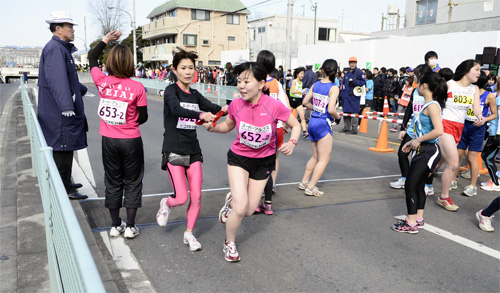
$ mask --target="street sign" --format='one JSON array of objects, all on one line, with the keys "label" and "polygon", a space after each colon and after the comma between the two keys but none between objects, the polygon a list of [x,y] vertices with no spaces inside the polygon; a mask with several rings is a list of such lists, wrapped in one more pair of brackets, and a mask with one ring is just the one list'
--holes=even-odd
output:
[{"label": "street sign", "polygon": [[366,70],[372,70],[372,63],[370,62],[366,62],[366,68],[365,66]]}]

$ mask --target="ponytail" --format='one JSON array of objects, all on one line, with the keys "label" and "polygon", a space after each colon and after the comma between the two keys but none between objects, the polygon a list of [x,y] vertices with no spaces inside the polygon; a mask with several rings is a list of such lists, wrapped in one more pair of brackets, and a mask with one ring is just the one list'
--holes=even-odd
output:
[{"label": "ponytail", "polygon": [[438,73],[432,72],[427,72],[422,74],[419,81],[420,84],[427,84],[433,96],[432,98],[438,102],[442,109],[445,108],[446,103],[448,94],[448,87],[445,79],[441,77]]},{"label": "ponytail", "polygon": [[326,77],[327,75],[329,79],[333,84],[335,81],[336,75],[338,68],[338,63],[333,59],[328,59],[326,60],[325,60],[321,67],[325,73]]}]

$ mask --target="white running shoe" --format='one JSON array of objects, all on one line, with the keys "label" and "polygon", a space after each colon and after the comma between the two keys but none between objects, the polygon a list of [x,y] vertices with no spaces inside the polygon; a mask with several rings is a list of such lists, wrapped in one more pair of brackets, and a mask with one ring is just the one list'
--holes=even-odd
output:
[{"label": "white running shoe", "polygon": [[158,225],[164,227],[167,225],[168,219],[171,209],[167,204],[167,199],[169,198],[163,198],[160,203],[160,208],[157,213],[156,217]]},{"label": "white running shoe", "polygon": [[183,241],[184,244],[189,245],[190,250],[193,251],[198,251],[202,249],[202,247],[201,245],[193,235],[193,234],[188,232],[184,232],[184,236]]},{"label": "white running shoe", "polygon": [[112,237],[116,237],[118,236],[126,230],[126,223],[122,221],[120,226],[116,226],[116,227],[113,226],[110,230],[110,236]]},{"label": "white running shoe", "polygon": [[135,236],[139,235],[139,229],[135,226],[131,227],[127,227],[124,233],[124,237],[127,238],[131,239],[137,237]]},{"label": "white running shoe", "polygon": [[481,214],[483,210],[481,210],[476,213],[476,217],[479,222],[479,228],[484,231],[490,232],[494,232],[494,229],[491,224],[492,218],[495,216],[488,217],[484,216]]},{"label": "white running shoe", "polygon": [[219,219],[222,224],[225,224],[230,213],[232,209],[231,206],[232,199],[231,192],[228,192],[226,196],[225,203],[224,205],[221,209],[219,213]]},{"label": "white running shoe", "polygon": [[426,186],[425,185],[424,189],[426,196],[434,196],[435,192],[434,194],[434,189],[431,185],[430,187]]},{"label": "white running shoe", "polygon": [[454,190],[458,189],[458,182],[456,181],[452,181],[450,185],[449,190]]},{"label": "white running shoe", "polygon": [[225,255],[225,260],[229,262],[236,262],[240,261],[240,257],[236,247],[236,243],[234,242],[227,242],[225,241],[223,249],[223,251]]},{"label": "white running shoe", "polygon": [[400,179],[397,180],[399,181],[393,182],[390,183],[390,187],[396,189],[404,189],[405,187],[405,179],[404,181],[401,177]]},{"label": "white running shoe", "polygon": [[483,186],[488,185],[493,182],[491,178],[488,180],[489,181],[483,182],[482,181],[481,186]]},{"label": "white running shoe", "polygon": [[466,171],[461,173],[460,176],[463,178],[467,179],[471,179],[471,170],[469,169]]},{"label": "white running shoe", "polygon": [[482,184],[481,189],[488,191],[500,191],[500,185],[498,186],[496,185],[492,182],[488,183],[490,184],[483,185]]},{"label": "white running shoe", "polygon": [[462,195],[465,195],[471,197],[477,195],[477,187],[473,187],[472,185],[469,185],[465,187],[463,193],[462,191]]}]

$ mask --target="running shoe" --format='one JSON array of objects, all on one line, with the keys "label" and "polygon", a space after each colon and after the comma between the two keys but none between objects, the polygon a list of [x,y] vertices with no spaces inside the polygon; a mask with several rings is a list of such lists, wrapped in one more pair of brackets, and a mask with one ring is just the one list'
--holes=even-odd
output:
[{"label": "running shoe", "polygon": [[256,212],[263,212],[267,215],[273,215],[273,211],[271,206],[272,206],[271,204],[267,204],[264,202],[259,204],[256,210]]},{"label": "running shoe", "polygon": [[307,132],[303,132],[303,138],[305,139],[309,137],[309,133],[306,131]]},{"label": "running shoe", "polygon": [[456,181],[452,181],[450,185],[449,190],[454,190],[458,189],[458,182]]},{"label": "running shoe", "polygon": [[226,196],[225,204],[224,205],[221,209],[219,213],[219,219],[221,223],[225,224],[229,215],[231,211],[232,210],[230,205],[232,201],[232,199],[231,192],[228,192]]},{"label": "running shoe", "polygon": [[414,234],[418,233],[418,229],[417,225],[413,226],[414,227],[410,226],[406,218],[405,220],[399,220],[397,224],[393,224],[391,228],[395,231],[399,232],[403,232],[407,233]]},{"label": "running shoe", "polygon": [[484,216],[481,214],[483,210],[481,210],[476,213],[476,217],[479,222],[479,228],[484,231],[489,232],[494,232],[494,229],[491,224],[492,218],[494,217],[493,215],[490,217]]},{"label": "running shoe", "polygon": [[202,247],[200,243],[197,240],[192,233],[186,232],[184,232],[183,243],[187,245],[189,245],[190,250],[193,251],[198,251],[202,249]]},{"label": "running shoe", "polygon": [[273,194],[276,193],[277,187],[277,186],[275,183],[272,188],[272,192]]},{"label": "running shoe", "polygon": [[488,185],[493,182],[491,178],[488,180],[489,181],[483,182],[482,181],[481,186],[483,186]]},{"label": "running shoe", "polygon": [[396,189],[404,189],[405,187],[405,180],[404,180],[401,178],[396,181],[397,182],[392,182],[390,183],[390,187]]},{"label": "running shoe", "polygon": [[492,182],[490,182],[490,183],[486,185],[482,185],[481,188],[482,189],[488,191],[500,191],[500,185],[498,186],[496,185]]},{"label": "running shoe", "polygon": [[434,188],[431,186],[427,187],[429,186],[425,186],[424,189],[426,196],[434,196],[435,194],[434,192]]},{"label": "running shoe", "polygon": [[324,195],[324,192],[320,191],[317,186],[311,189],[308,187],[306,187],[305,192],[306,195],[311,196],[320,197]]},{"label": "running shoe", "polygon": [[396,132],[397,131],[396,127],[394,127],[389,130],[392,132]]},{"label": "running shoe", "polygon": [[308,184],[308,182],[301,182],[300,184],[299,182],[298,189],[303,190],[305,190],[307,188]]},{"label": "running shoe", "polygon": [[447,199],[442,199],[440,195],[437,199],[437,203],[449,211],[456,211],[460,208],[456,205],[455,205],[451,198],[452,197],[445,198]]},{"label": "running shoe", "polygon": [[417,226],[417,228],[422,229],[420,228],[424,228],[425,222],[424,224],[424,219],[421,220],[423,221],[420,221],[416,220]]},{"label": "running shoe", "polygon": [[135,225],[132,227],[127,227],[124,233],[124,237],[130,239],[135,238],[138,234],[139,236],[139,230]]},{"label": "running shoe", "polygon": [[167,204],[167,199],[169,198],[163,198],[160,203],[160,208],[157,213],[156,217],[158,225],[164,227],[167,225],[168,219],[171,209]]},{"label": "running shoe", "polygon": [[236,243],[234,242],[227,242],[225,241],[223,249],[223,251],[225,255],[225,260],[229,262],[236,262],[240,261],[240,257],[236,247]]},{"label": "running shoe", "polygon": [[469,185],[465,187],[463,193],[462,191],[462,195],[468,196],[471,197],[477,195],[477,187],[473,187],[472,185]]},{"label": "running shoe", "polygon": [[471,178],[471,172],[469,168],[467,171],[461,173],[460,175],[462,178],[469,179]]},{"label": "running shoe", "polygon": [[112,237],[116,237],[118,236],[126,230],[126,223],[122,221],[120,226],[113,226],[110,230],[110,236]]}]

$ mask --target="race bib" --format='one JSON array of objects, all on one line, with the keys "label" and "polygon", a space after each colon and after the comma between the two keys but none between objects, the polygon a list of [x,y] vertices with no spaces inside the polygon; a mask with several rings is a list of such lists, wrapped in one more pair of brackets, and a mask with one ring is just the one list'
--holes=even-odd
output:
[{"label": "race bib", "polygon": [[322,95],[317,93],[313,93],[313,109],[315,112],[324,113],[326,112],[326,107],[328,103],[329,97],[325,95]]},{"label": "race bib", "polygon": [[244,122],[240,122],[239,130],[240,143],[241,143],[255,149],[258,149],[270,143],[272,132],[272,128],[271,124],[265,125],[267,126],[258,127]]},{"label": "race bib", "polygon": [[[196,124],[195,124],[198,119],[190,118],[180,117],[179,116],[178,121],[176,128],[181,129],[187,129],[191,130],[196,129]],[[199,106],[198,104],[189,103],[181,102],[180,105],[185,109],[191,110],[194,111],[200,111]]]},{"label": "race bib", "polygon": [[126,102],[109,99],[101,98],[100,103],[98,109],[98,116],[106,123],[112,125],[121,125],[126,124],[126,117],[127,109],[129,104]]},{"label": "race bib", "polygon": [[466,110],[472,107],[473,101],[473,96],[465,95],[453,95],[452,107],[456,109],[462,110]]},{"label": "race bib", "polygon": [[272,98],[276,99],[277,100],[278,99],[278,95],[275,93],[270,93],[269,97],[270,96]]},{"label": "race bib", "polygon": [[[465,119],[468,121],[473,122],[474,122],[478,119],[477,118],[474,114],[474,112],[473,108],[469,108],[467,111]],[[481,105],[480,108],[482,114],[484,106],[484,105]]]}]

